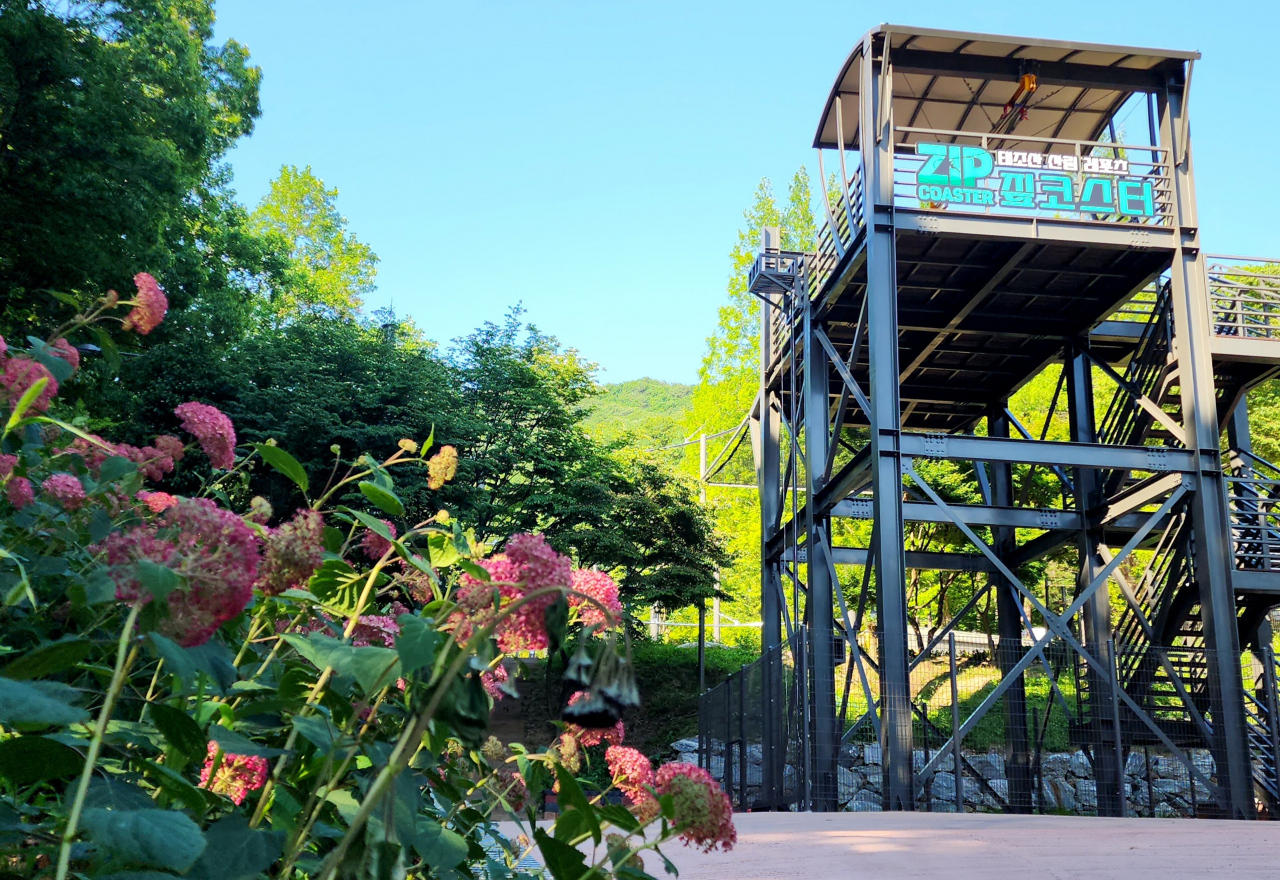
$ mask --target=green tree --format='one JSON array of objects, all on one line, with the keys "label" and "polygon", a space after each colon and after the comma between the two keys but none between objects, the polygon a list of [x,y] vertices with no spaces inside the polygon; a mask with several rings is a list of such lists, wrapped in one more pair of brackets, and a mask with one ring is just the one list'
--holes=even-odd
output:
[{"label": "green tree", "polygon": [[[233,40],[218,46],[211,43],[214,15],[211,0],[128,0],[57,4],[35,0],[0,0],[0,257],[0,329],[18,338],[72,314],[75,308],[48,297],[45,291],[84,292],[85,301],[108,287],[128,291],[130,277],[144,269],[162,279],[182,256],[171,248],[190,228],[191,194],[209,180],[216,162],[236,139],[250,131],[259,112],[260,69],[249,64],[247,50]],[[188,236],[184,248],[189,253],[200,246]]]},{"label": "green tree", "polygon": [[374,290],[378,258],[369,246],[361,242],[348,229],[348,222],[337,209],[338,188],[328,189],[308,166],[300,170],[295,166],[285,165],[254,213],[253,224],[256,231],[271,240],[291,258],[292,282],[272,291],[269,298],[269,309],[276,322],[313,310],[348,318],[359,312],[366,296]]}]

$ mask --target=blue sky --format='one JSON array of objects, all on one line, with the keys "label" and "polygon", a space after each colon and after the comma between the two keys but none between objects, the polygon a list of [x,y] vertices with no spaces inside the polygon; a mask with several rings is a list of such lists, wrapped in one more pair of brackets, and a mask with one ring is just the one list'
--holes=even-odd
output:
[{"label": "blue sky", "polygon": [[729,251],[758,180],[769,176],[780,194],[798,166],[815,164],[810,144],[823,99],[849,50],[865,30],[880,22],[1202,51],[1194,76],[1191,106],[1203,244],[1211,251],[1280,256],[1280,176],[1274,173],[1280,97],[1275,89],[1280,4],[1258,2],[995,3],[781,2],[359,2],[218,0],[218,39],[237,38],[264,69],[261,118],[254,133],[231,153],[237,189],[244,203],[255,206],[282,164],[308,165],[340,193],[339,206],[353,229],[382,258],[372,308],[390,303],[437,340],[447,341],[523,302],[527,319],[600,365],[602,382],[648,377],[693,382],[726,285]]}]

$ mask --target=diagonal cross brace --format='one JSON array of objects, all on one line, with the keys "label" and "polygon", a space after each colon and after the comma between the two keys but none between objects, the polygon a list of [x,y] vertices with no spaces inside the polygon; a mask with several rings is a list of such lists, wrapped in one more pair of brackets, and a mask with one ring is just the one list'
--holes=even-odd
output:
[{"label": "diagonal cross brace", "polygon": [[1179,424],[1167,413],[1138,388],[1122,377],[1101,358],[1096,355],[1085,342],[1077,342],[1079,349],[1096,365],[1100,368],[1121,388],[1130,394],[1138,405],[1165,428],[1182,446],[1190,449],[1183,426]]},{"label": "diagonal cross brace", "polygon": [[[1032,644],[1030,649],[962,725],[960,738],[969,732],[1012,684],[1037,658],[1046,663],[1044,648],[1055,635],[1061,638],[1094,669],[1110,678],[1110,671],[1103,668],[1101,663],[1075,639],[1067,623],[1102,585],[1172,507],[1188,490],[1185,483],[1138,529],[1130,540],[1078,596],[1061,617],[1053,614],[1021,582],[983,541],[960,519],[916,472],[910,458],[904,458],[904,469],[958,527],[991,561],[1032,606],[1044,616],[1048,632]],[[1210,785],[1183,754],[1127,693],[1117,688],[1118,694],[1138,717],[1197,775]],[[923,771],[933,771],[952,747],[948,742]]]},{"label": "diagonal cross brace", "polygon": [[840,608],[848,640],[852,643],[854,659],[877,739],[880,735],[880,722],[876,707],[876,702],[873,696],[862,658],[860,647],[857,642],[857,632],[861,625],[862,615],[865,604],[861,601],[861,597],[865,597],[874,556],[874,535],[872,539],[872,548],[864,568],[863,587],[856,621],[851,621],[832,555],[823,535],[818,536],[822,552],[826,561]]},{"label": "diagonal cross brace", "polygon": [[827,353],[829,358],[835,366],[845,384],[852,393],[863,411],[869,415],[871,411],[870,402],[850,372],[846,367],[823,330],[817,327],[813,333]]}]

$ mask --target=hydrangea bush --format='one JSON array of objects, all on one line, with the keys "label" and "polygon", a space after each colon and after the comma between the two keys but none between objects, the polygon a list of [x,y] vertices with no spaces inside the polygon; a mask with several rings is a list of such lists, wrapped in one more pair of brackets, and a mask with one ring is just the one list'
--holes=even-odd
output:
[{"label": "hydrangea bush", "polygon": [[[735,839],[728,799],[706,773],[686,764],[652,767],[644,754],[624,745],[623,710],[638,703],[616,582],[605,572],[579,570],[536,534],[515,535],[498,547],[486,546],[445,511],[412,523],[395,491],[396,472],[425,467],[433,489],[455,477],[458,457],[454,448],[405,438],[391,457],[349,456],[335,445],[332,474],[318,487],[290,454],[271,443],[240,445],[232,421],[211,404],[192,400],[174,409],[174,431],[140,447],[112,442],[56,415],[57,392],[81,369],[76,337],[91,333],[107,349],[106,325],[145,335],[162,323],[168,304],[160,284],[142,272],[130,300],[111,293],[46,339],[0,345],[0,632],[0,875],[8,877],[228,880],[255,878],[551,877],[646,877],[644,855],[672,840],[707,850],[731,847]],[[568,649],[563,734],[538,753],[488,736],[491,706],[518,687],[506,656],[515,651]],[[235,506],[258,468],[273,468],[297,484],[298,509],[274,512],[261,497]],[[586,746],[603,745],[612,786],[592,793],[579,782]],[[165,479],[194,460],[210,474],[194,496],[165,490]],[[539,819],[541,792],[555,790],[560,810],[554,822]],[[498,819],[517,822],[518,834],[500,834]]]}]

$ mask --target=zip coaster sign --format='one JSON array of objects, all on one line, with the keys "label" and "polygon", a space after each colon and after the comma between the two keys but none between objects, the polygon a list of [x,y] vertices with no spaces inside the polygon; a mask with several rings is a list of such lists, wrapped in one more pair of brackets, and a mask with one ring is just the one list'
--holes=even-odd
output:
[{"label": "zip coaster sign", "polygon": [[1125,159],[999,150],[994,152],[975,146],[917,142],[916,153],[924,160],[916,171],[915,196],[923,204],[954,204],[1025,210],[1111,214],[1147,218],[1158,216],[1152,180],[1130,176],[1129,162]]}]

